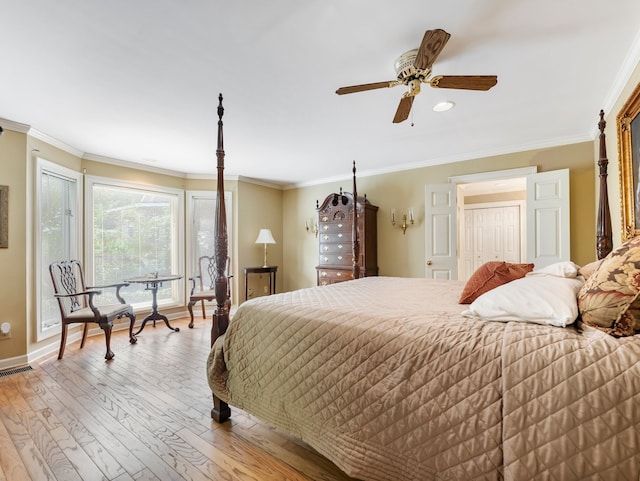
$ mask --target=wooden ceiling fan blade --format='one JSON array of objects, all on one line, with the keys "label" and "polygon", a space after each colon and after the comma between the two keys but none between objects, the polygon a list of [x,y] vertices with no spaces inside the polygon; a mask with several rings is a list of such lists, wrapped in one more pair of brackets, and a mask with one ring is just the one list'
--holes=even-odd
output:
[{"label": "wooden ceiling fan blade", "polygon": [[336,94],[340,95],[358,92],[377,89],[393,87],[398,85],[402,83],[398,81],[386,81],[380,82],[343,87],[336,89]]},{"label": "wooden ceiling fan blade", "polygon": [[430,70],[434,62],[443,50],[451,35],[442,29],[426,30],[415,60],[414,61],[414,67],[421,70]]},{"label": "wooden ceiling fan blade", "polygon": [[432,78],[429,82],[432,87],[439,88],[444,88],[487,91],[488,90],[497,84],[497,76],[493,75],[487,75],[483,76],[437,76]]},{"label": "wooden ceiling fan blade", "polygon": [[408,118],[412,105],[413,101],[415,97],[413,96],[405,96],[407,97],[402,97],[399,104],[394,118],[392,123],[398,123],[402,122]]}]

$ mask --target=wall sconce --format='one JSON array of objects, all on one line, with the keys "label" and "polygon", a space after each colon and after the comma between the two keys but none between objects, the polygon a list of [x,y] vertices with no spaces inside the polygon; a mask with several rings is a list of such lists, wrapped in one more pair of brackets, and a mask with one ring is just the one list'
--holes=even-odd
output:
[{"label": "wall sconce", "polygon": [[[409,208],[407,213],[402,213],[402,222],[399,226],[402,230],[404,236],[406,233],[406,231],[409,226],[414,224],[415,220],[413,209]],[[391,220],[392,226],[396,226],[397,221],[396,220],[396,212],[395,208],[391,208]]]},{"label": "wall sconce", "polygon": [[310,218],[305,220],[305,231],[314,233],[316,238],[318,237],[319,228],[317,222],[314,218]]}]

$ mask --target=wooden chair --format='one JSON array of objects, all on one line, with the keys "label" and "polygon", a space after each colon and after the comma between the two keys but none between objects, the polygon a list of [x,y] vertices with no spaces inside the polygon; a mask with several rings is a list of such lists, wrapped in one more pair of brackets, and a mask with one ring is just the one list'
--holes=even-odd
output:
[{"label": "wooden chair", "polygon": [[[187,305],[191,319],[188,327],[193,329],[194,323],[193,306],[200,301],[202,308],[202,318],[206,319],[206,314],[204,300],[211,301],[215,300],[215,256],[201,256],[198,260],[198,274],[188,279],[192,281],[192,286],[189,301]],[[227,290],[227,298],[225,301],[228,313],[231,305],[230,281]],[[229,276],[230,268],[230,258],[227,257],[225,271],[229,280],[234,276]]]},{"label": "wooden chair", "polygon": [[[89,323],[96,322],[104,332],[106,341],[106,352],[105,359],[110,360],[115,356],[110,347],[111,333],[114,320],[126,316],[130,319],[129,335],[131,344],[137,341],[133,333],[135,318],[132,306],[126,302],[120,295],[120,289],[129,283],[120,283],[104,286],[86,287],[83,272],[80,262],[76,260],[52,262],[49,267],[54,290],[54,294],[58,302],[62,319],[61,342],[58,359],[62,359],[66,345],[68,325],[74,323],[85,323],[80,348],[84,346],[87,336]],[[120,303],[100,306],[94,306],[94,296],[100,294],[105,288],[115,288],[115,295]]]}]

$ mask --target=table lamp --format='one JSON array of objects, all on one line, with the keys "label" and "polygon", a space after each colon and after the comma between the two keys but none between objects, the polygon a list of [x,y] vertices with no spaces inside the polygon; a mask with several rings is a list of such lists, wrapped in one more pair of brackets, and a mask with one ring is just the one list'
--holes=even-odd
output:
[{"label": "table lamp", "polygon": [[264,262],[263,267],[268,267],[267,260],[267,244],[274,244],[276,243],[270,230],[262,228],[264,229],[260,229],[258,236],[255,242],[257,244],[264,244]]}]

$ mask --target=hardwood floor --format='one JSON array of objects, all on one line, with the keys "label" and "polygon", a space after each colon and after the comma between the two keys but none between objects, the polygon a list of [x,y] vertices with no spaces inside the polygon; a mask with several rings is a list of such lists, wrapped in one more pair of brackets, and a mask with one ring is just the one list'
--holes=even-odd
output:
[{"label": "hardwood floor", "polygon": [[107,363],[104,359],[105,346],[103,335],[91,337],[81,351],[77,342],[67,346],[63,360],[57,360],[57,354],[33,364],[33,370],[0,377],[0,481],[50,480],[67,481],[223,480],[228,481],[284,480],[299,481],[347,481],[351,479],[324,458],[291,438],[272,429],[246,413],[232,408],[232,421],[219,425],[210,419],[211,395],[206,379],[205,364],[208,352],[210,320],[197,319],[194,330],[187,327],[188,319],[171,321],[181,332],[173,333],[161,322],[155,327],[147,325],[135,345],[128,344],[127,330],[114,332],[111,344],[116,357]]}]

